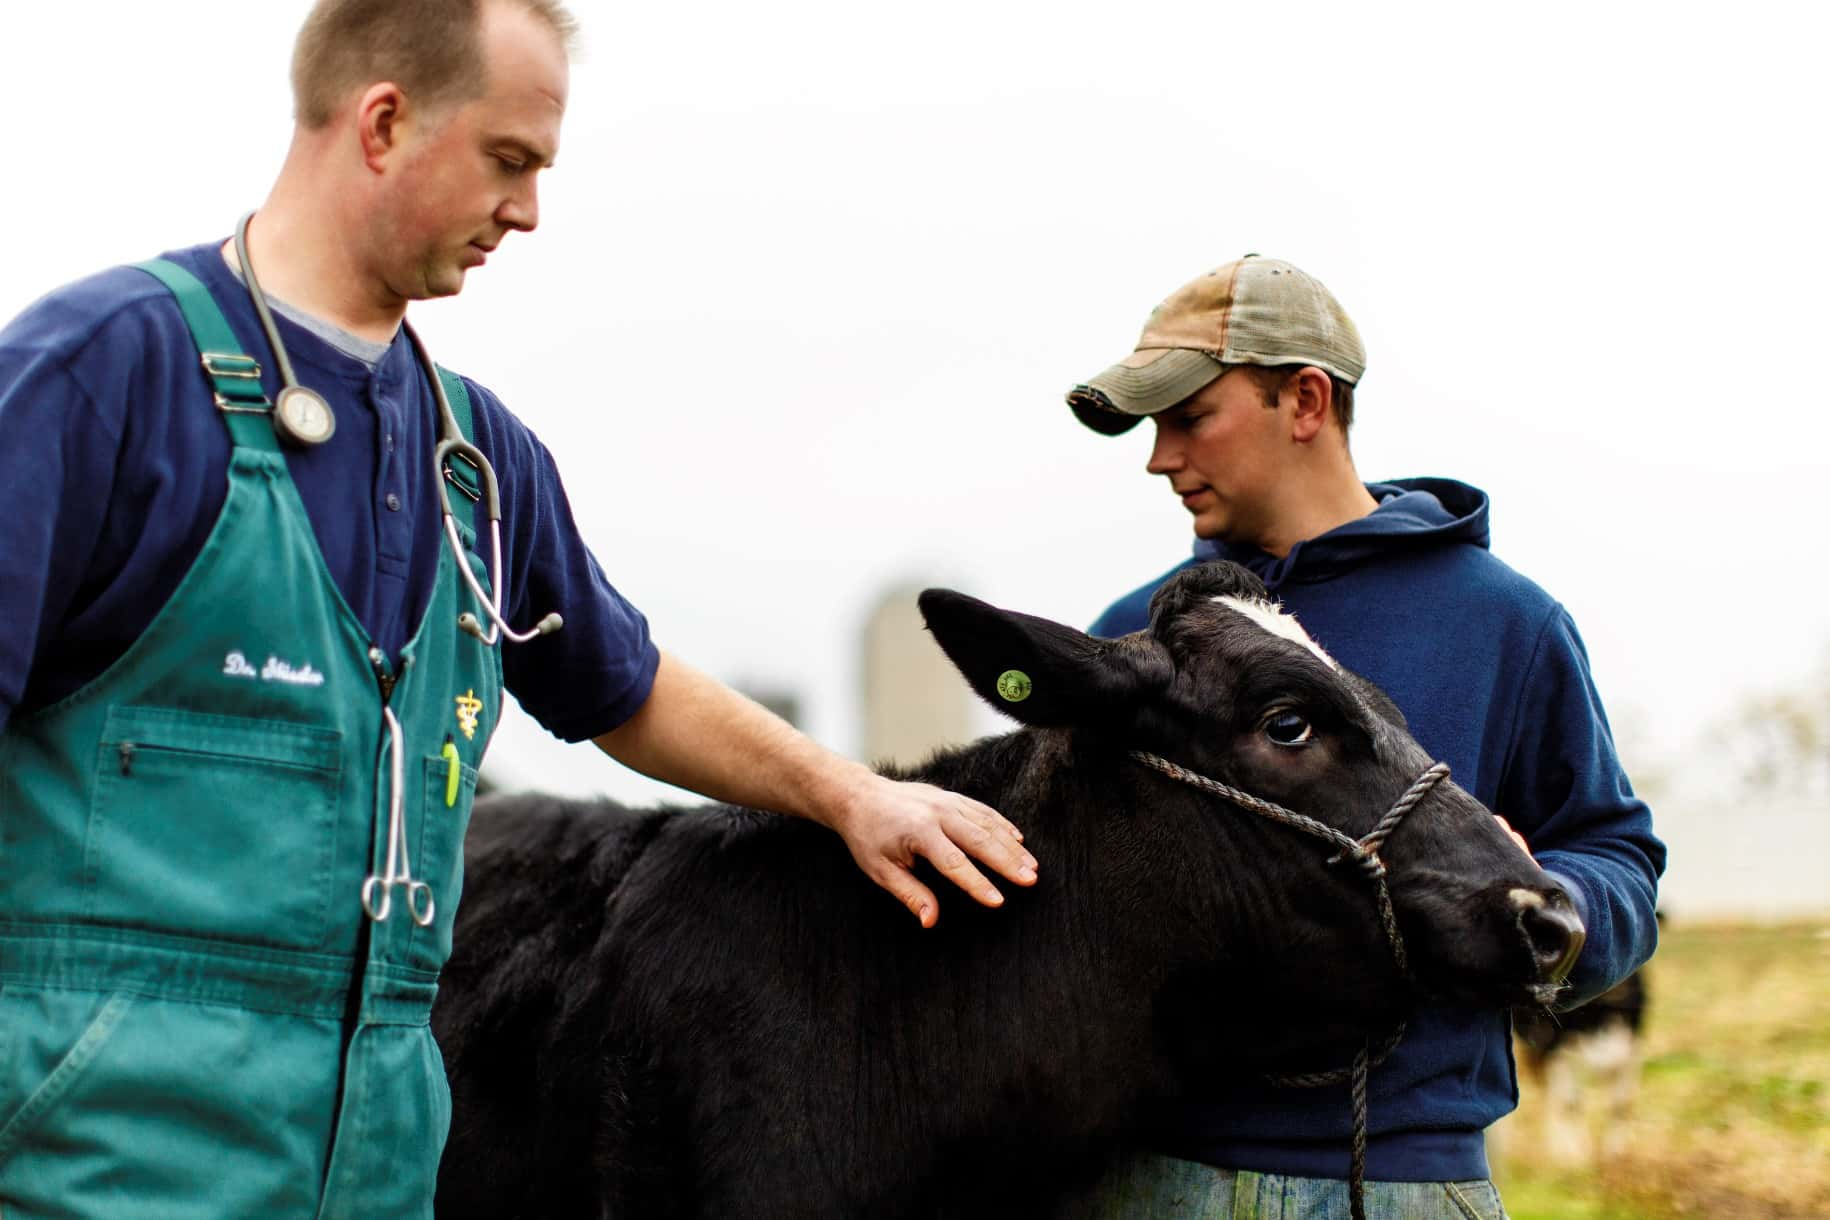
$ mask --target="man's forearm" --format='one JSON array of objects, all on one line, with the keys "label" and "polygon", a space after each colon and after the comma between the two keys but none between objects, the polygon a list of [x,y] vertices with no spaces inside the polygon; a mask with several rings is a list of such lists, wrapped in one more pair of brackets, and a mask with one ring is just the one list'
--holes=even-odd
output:
[{"label": "man's forearm", "polygon": [[753,701],[663,651],[650,695],[642,708],[623,725],[594,739],[596,745],[616,760],[644,774],[724,802],[802,816],[832,827],[859,798],[872,773],[865,767],[832,754]]}]

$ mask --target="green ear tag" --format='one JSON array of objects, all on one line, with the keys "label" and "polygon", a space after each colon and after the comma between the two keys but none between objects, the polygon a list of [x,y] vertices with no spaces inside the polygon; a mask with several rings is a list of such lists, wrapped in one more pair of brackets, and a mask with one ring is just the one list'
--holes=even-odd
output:
[{"label": "green ear tag", "polygon": [[999,695],[1006,701],[1016,703],[1027,699],[1032,692],[1032,682],[1028,675],[1022,671],[1013,669],[1003,672],[997,680],[996,687]]}]

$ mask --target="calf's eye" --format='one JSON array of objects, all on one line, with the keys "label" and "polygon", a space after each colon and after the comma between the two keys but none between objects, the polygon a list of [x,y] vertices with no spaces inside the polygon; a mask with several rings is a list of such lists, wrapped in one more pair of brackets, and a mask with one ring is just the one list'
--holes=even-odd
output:
[{"label": "calf's eye", "polygon": [[1263,731],[1272,742],[1281,746],[1293,747],[1305,744],[1313,738],[1313,728],[1307,720],[1295,712],[1279,712],[1266,719]]}]

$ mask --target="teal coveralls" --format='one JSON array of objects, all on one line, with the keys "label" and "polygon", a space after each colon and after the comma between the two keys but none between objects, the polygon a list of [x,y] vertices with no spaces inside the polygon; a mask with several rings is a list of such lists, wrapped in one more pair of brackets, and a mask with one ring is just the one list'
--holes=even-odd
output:
[{"label": "teal coveralls", "polygon": [[[233,445],[225,506],[198,559],[144,634],[105,673],[61,702],[11,722],[0,741],[0,1218],[429,1217],[451,1100],[428,1018],[457,907],[475,769],[500,713],[500,653],[459,632],[455,619],[472,601],[444,544],[426,616],[396,662],[375,648],[333,584],[241,348],[201,284],[170,263],[143,264],[176,293],[205,360]],[[393,773],[398,772],[410,872],[431,886],[436,918],[420,928],[399,885],[381,922],[364,915],[363,882],[387,869]],[[471,536],[469,500],[453,495],[469,564],[488,588]],[[440,370],[463,432],[471,432],[463,383]],[[383,707],[399,720],[404,750],[397,767]]]}]

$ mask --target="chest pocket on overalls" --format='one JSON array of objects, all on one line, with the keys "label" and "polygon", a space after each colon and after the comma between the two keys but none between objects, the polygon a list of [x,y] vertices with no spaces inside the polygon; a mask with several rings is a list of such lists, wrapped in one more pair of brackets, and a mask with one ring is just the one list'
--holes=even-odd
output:
[{"label": "chest pocket on overalls", "polygon": [[319,948],[328,939],[341,755],[339,732],[321,727],[152,707],[111,708],[100,747],[94,803],[88,820],[84,874],[89,919],[120,925],[291,948]]}]

